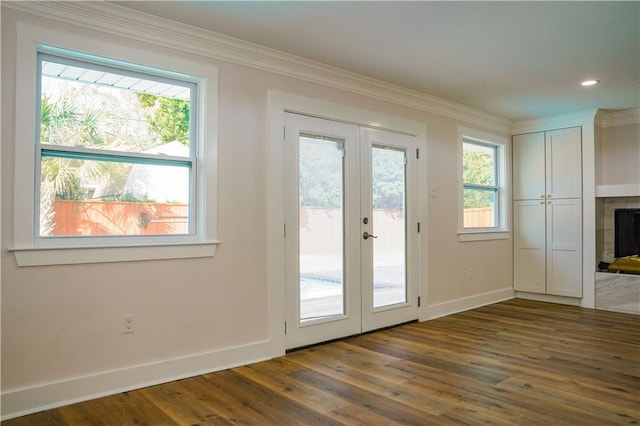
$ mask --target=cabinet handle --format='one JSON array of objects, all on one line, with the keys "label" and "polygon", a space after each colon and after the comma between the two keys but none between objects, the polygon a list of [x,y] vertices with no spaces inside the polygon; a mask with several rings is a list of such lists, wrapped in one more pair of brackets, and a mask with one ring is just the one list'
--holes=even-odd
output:
[{"label": "cabinet handle", "polygon": [[551,201],[547,201],[547,204],[552,204],[552,202]]},{"label": "cabinet handle", "polygon": [[551,198],[553,196],[551,194],[547,194],[547,198]]},{"label": "cabinet handle", "polygon": [[541,201],[540,202],[541,205],[545,204],[545,201],[543,200]]},{"label": "cabinet handle", "polygon": [[542,199],[546,198],[545,197],[545,195],[543,194],[539,197]]}]

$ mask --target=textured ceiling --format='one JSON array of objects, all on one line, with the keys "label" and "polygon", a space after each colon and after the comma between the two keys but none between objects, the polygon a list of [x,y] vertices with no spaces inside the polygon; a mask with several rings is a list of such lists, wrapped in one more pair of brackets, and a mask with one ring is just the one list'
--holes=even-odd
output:
[{"label": "textured ceiling", "polygon": [[[525,119],[598,108],[622,109],[640,106],[640,2],[455,2],[392,1],[316,2],[298,1],[278,2],[138,1],[115,2],[123,6],[252,42],[467,105],[510,119]],[[588,78],[601,80],[601,84],[585,89],[578,84]]]}]

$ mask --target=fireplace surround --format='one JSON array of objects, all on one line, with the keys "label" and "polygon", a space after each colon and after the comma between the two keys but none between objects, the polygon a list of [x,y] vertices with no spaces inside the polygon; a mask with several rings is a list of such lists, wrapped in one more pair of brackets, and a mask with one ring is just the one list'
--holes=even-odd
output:
[{"label": "fireplace surround", "polygon": [[[620,273],[596,272],[595,285],[595,308],[627,313],[640,314],[640,275],[635,275]],[[616,227],[615,211],[623,211],[628,213],[617,214],[620,216],[627,215],[631,212],[640,211],[640,196],[632,196],[628,197],[605,197],[596,199],[596,250],[597,260],[609,263],[616,259],[616,228],[621,234],[620,224]],[[623,236],[628,237],[628,229]],[[624,251],[617,254],[628,253]]]},{"label": "fireplace surround", "polygon": [[616,256],[616,225],[615,221],[616,211],[635,212],[640,212],[640,196],[633,196],[631,197],[613,197],[597,198],[596,203],[596,248],[597,260],[610,263],[618,257],[631,255],[635,253],[624,254],[620,256]]}]

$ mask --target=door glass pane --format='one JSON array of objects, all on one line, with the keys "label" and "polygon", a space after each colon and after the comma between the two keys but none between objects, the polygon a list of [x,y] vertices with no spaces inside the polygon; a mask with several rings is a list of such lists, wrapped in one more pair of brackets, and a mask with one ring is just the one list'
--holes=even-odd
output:
[{"label": "door glass pane", "polygon": [[406,223],[405,218],[406,208],[405,204],[406,194],[405,159],[405,151],[378,147],[372,147],[372,184],[373,216],[373,234],[377,236],[373,244],[373,304],[375,308],[406,302]]},{"label": "door glass pane", "polygon": [[344,285],[344,211],[343,206],[344,194],[343,141],[308,135],[301,135],[299,139],[299,211],[300,321],[304,322],[344,315],[345,290]]}]

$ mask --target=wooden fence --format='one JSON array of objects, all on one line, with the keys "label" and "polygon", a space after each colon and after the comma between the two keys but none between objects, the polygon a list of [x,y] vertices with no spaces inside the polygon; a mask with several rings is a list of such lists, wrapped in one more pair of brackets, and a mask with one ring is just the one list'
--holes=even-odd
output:
[{"label": "wooden fence", "polygon": [[102,235],[149,235],[184,234],[188,233],[188,204],[179,204],[91,201],[57,200],[53,204],[53,228],[52,235],[59,236]]},{"label": "wooden fence", "polygon": [[463,215],[464,225],[467,228],[477,228],[490,227],[494,226],[494,211],[493,207],[487,207],[485,208],[472,208],[464,209]]},{"label": "wooden fence", "polygon": [[[149,235],[188,234],[188,204],[177,204],[56,200],[53,205],[53,236],[101,235]],[[342,218],[340,210],[308,207],[300,207],[301,243],[305,252],[318,254],[333,250],[337,241],[342,241]],[[384,235],[384,244],[390,249],[400,249],[404,244],[404,217],[402,212],[394,210],[374,210],[372,220],[374,233]],[[486,227],[493,226],[493,208],[476,208],[464,210],[464,222],[466,227]]]}]

